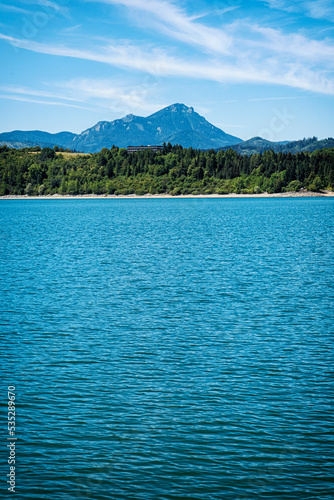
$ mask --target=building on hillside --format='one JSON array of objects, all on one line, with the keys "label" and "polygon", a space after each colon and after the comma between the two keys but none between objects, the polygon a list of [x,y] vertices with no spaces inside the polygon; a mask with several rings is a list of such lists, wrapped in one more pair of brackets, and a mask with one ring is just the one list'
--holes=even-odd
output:
[{"label": "building on hillside", "polygon": [[141,145],[143,146],[128,146],[127,148],[127,152],[130,153],[131,153],[144,150],[151,150],[155,152],[158,152],[162,150],[163,148],[163,146],[157,145],[149,145],[145,146]]}]

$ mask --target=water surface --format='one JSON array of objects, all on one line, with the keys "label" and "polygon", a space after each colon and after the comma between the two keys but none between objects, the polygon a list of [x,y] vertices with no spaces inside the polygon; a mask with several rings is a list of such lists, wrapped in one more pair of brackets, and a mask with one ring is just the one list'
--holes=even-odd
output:
[{"label": "water surface", "polygon": [[285,199],[28,200],[0,201],[1,326],[3,393],[5,400],[7,385],[15,385],[17,397],[17,497],[22,499],[169,500],[333,499],[333,286],[334,200],[319,198]]}]

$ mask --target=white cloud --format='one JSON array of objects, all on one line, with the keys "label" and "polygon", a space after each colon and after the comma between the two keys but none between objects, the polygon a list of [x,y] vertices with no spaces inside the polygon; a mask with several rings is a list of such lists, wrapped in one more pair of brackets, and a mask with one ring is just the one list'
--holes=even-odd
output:
[{"label": "white cloud", "polygon": [[89,110],[91,109],[83,106],[82,106],[66,103],[58,101],[50,101],[34,99],[28,98],[30,97],[20,96],[14,95],[0,94],[0,99],[11,100],[13,100],[23,102],[28,102],[36,104],[50,105],[57,106],[69,107],[83,109]]},{"label": "white cloud", "polygon": [[150,0],[96,0],[108,4],[121,5],[139,11],[145,12],[145,20],[150,29],[152,28],[152,22],[148,22],[148,18],[154,18],[157,29],[164,32],[169,36],[173,38],[201,48],[208,52],[224,54],[229,53],[230,47],[232,41],[230,37],[221,30],[213,27],[208,27],[203,24],[194,22],[194,18],[190,17],[182,10],[172,3],[166,1]]},{"label": "white cloud", "polygon": [[83,25],[79,24],[77,25],[62,29],[61,32],[61,34],[71,34],[81,28],[82,26]]},{"label": "white cloud", "polygon": [[[44,84],[43,86],[53,90],[33,89],[25,87],[11,86],[0,86],[1,93],[0,98],[4,99],[50,105],[70,107],[93,110],[98,112],[102,110],[117,110],[117,114],[127,114],[131,112],[146,113],[151,113],[169,104],[158,104],[148,103],[148,100],[152,101],[152,97],[155,93],[155,89],[156,83],[154,79],[143,79],[136,85],[130,85],[129,82],[120,82],[116,86],[114,80],[102,79],[83,79],[77,78],[68,81],[50,82]],[[58,100],[50,102],[49,98]],[[35,99],[31,97],[38,97],[42,99]]]},{"label": "white cloud", "polygon": [[145,51],[130,45],[111,45],[93,50],[89,50],[44,44],[28,40],[22,40],[0,34],[0,37],[15,46],[38,53],[83,59],[112,65],[122,68],[135,70],[156,76],[170,76],[222,82],[230,81],[239,82],[278,84],[329,94],[334,94],[334,86],[333,81],[329,79],[321,72],[312,69],[299,62],[290,61],[286,62],[281,57],[278,61],[270,59],[270,53],[265,57],[260,57],[248,60],[244,58],[237,58],[231,63],[224,62],[220,59],[213,59],[198,61],[185,60],[168,56],[165,52],[158,50]]},{"label": "white cloud", "polygon": [[[266,4],[271,8],[288,12],[295,12],[297,7],[290,3],[288,3],[284,0],[263,0],[265,4]],[[297,5],[300,0],[295,0],[295,4]]]},{"label": "white cloud", "polygon": [[265,28],[258,26],[253,26],[252,29],[263,36],[263,41],[258,42],[260,46],[268,48],[272,52],[278,52],[295,56],[299,58],[318,61],[324,61],[333,63],[334,59],[334,45],[329,45],[329,42],[309,39],[302,35],[298,34],[285,34],[278,30],[270,28]]},{"label": "white cloud", "polygon": [[22,9],[22,8],[11,5],[4,4],[0,3],[0,10],[8,11],[26,15],[31,13],[32,12],[26,9]]},{"label": "white cloud", "polygon": [[62,94],[57,93],[48,91],[31,89],[25,87],[11,86],[1,86],[0,89],[2,91],[13,94],[19,94],[27,96],[34,96],[50,98],[63,100],[67,101],[82,102],[82,99],[78,99],[78,97],[71,97],[65,96],[62,92]]},{"label": "white cloud", "polygon": [[285,0],[263,0],[265,4],[274,9],[275,9],[291,13],[296,13],[304,15],[311,18],[318,19],[325,19],[333,21],[334,15],[334,6],[332,0],[315,0],[311,1],[299,0],[294,0],[294,2],[289,1]]},{"label": "white cloud", "polygon": [[136,111],[137,112],[159,109],[159,105],[148,104],[148,97],[151,101],[155,91],[156,83],[155,79],[143,79],[141,83],[129,85],[127,81],[115,86],[114,80],[102,79],[82,79],[78,78],[65,82],[61,82],[56,84],[65,91],[76,92],[84,101],[97,100],[103,102],[105,107],[118,108],[123,108],[124,112]]},{"label": "white cloud", "polygon": [[333,22],[334,16],[334,5],[332,1],[322,0],[317,0],[311,1],[306,2],[306,6],[308,10],[308,15],[313,18],[318,19],[327,19]]},{"label": "white cloud", "polygon": [[[69,7],[66,7],[66,4],[70,4],[70,0],[59,0],[55,1],[49,0],[19,0],[21,4],[29,5],[29,7],[33,7],[33,10],[27,11],[28,14],[34,14],[39,11],[41,11],[52,17],[52,16],[56,15],[60,15],[70,20],[70,11]],[[38,10],[35,10],[37,6]]]},{"label": "white cloud", "polygon": [[233,6],[229,6],[225,8],[221,9],[216,9],[192,16],[189,18],[191,21],[199,19],[210,16],[222,16],[228,13],[240,8],[242,6],[240,5],[235,5]]}]

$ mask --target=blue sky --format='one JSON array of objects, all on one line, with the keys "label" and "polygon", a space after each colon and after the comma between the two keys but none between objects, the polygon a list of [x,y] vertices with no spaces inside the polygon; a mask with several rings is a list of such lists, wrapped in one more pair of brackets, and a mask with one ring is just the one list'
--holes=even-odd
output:
[{"label": "blue sky", "polygon": [[244,139],[259,135],[273,141],[290,140],[316,135],[320,138],[334,136],[333,117],[334,105],[334,4],[332,0],[268,0],[264,1],[220,0],[189,1],[185,0],[0,0],[0,37],[1,59],[0,98],[0,131],[40,129],[50,132],[66,130],[78,133],[102,120],[114,120],[130,113],[147,116],[172,103],[179,102],[190,106],[226,132]]}]

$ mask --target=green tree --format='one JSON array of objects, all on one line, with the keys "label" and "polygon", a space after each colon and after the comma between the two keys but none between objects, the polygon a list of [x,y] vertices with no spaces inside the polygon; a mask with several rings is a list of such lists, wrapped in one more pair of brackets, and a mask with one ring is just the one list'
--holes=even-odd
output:
[{"label": "green tree", "polygon": [[42,165],[32,164],[28,169],[28,174],[29,174],[28,178],[31,184],[37,185],[41,183],[43,178],[43,170],[41,166]]}]

